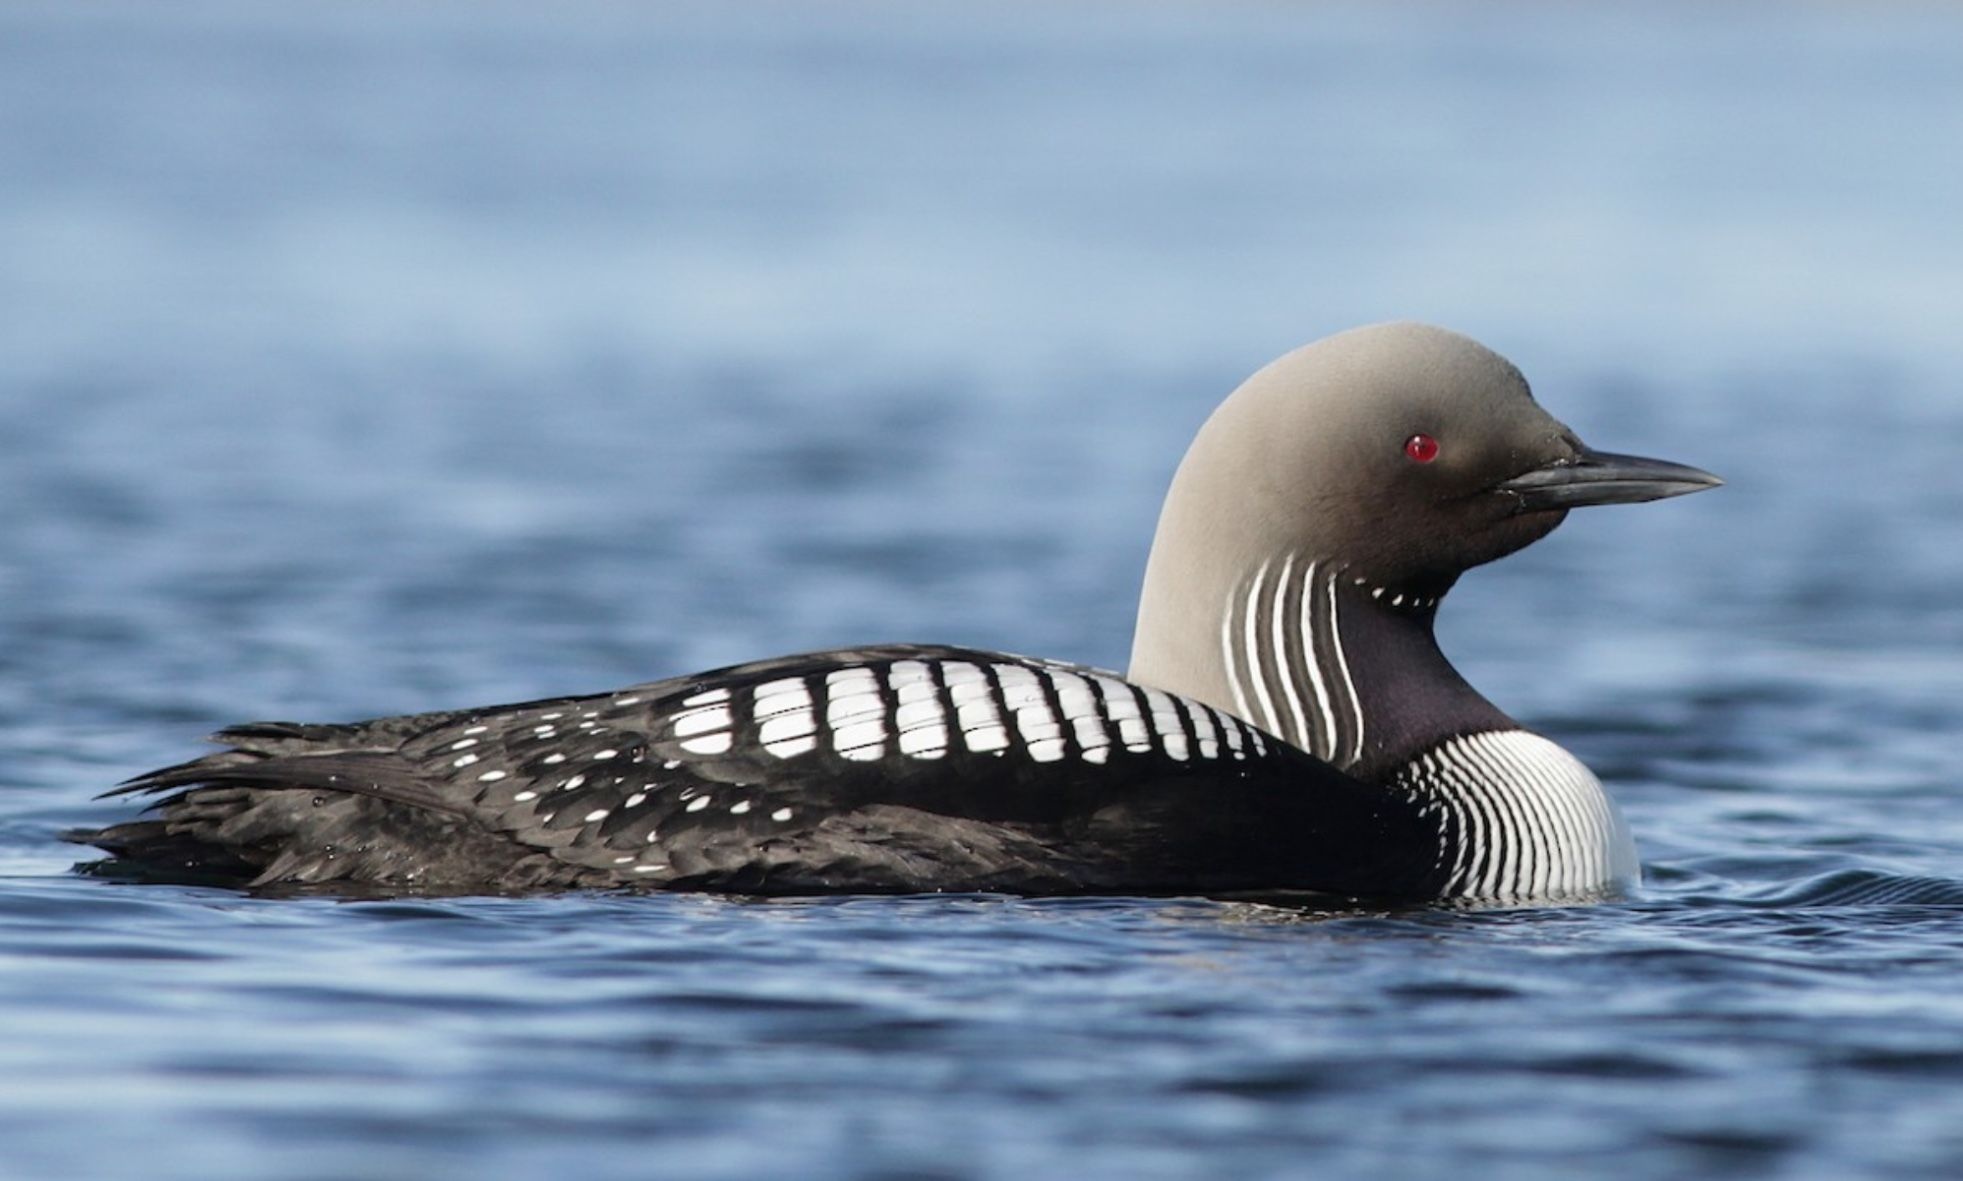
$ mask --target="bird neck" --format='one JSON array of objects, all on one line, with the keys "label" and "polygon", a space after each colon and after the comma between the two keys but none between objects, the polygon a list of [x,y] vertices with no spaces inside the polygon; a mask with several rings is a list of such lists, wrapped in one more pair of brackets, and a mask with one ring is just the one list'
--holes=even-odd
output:
[{"label": "bird neck", "polygon": [[1438,648],[1433,627],[1437,607],[1450,582],[1422,587],[1384,586],[1346,563],[1285,553],[1267,558],[1228,583],[1217,601],[1178,637],[1146,635],[1149,620],[1143,615],[1132,668],[1133,678],[1216,705],[1366,781],[1386,782],[1419,754],[1456,734],[1517,726],[1466,682]]}]

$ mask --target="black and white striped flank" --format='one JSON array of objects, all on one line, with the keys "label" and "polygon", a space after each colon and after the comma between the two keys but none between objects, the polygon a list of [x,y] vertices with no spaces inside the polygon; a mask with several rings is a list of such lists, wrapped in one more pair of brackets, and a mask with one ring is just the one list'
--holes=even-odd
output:
[{"label": "black and white striped flank", "polygon": [[1395,782],[1441,819],[1439,855],[1443,869],[1442,897],[1487,899],[1542,899],[1590,897],[1635,886],[1640,873],[1633,842],[1617,808],[1589,769],[1554,742],[1525,730],[1483,732],[1449,739],[1409,764]]}]

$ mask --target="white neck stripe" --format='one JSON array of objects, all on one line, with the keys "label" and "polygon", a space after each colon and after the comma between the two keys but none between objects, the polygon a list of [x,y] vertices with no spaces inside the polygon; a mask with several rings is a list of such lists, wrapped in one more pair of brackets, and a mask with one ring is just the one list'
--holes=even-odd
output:
[{"label": "white neck stripe", "polygon": [[[1285,557],[1284,564],[1277,578],[1269,609],[1271,649],[1265,654],[1280,696],[1284,696],[1289,707],[1291,728],[1277,731],[1298,746],[1310,750],[1308,717],[1298,683],[1301,679],[1295,667],[1295,658],[1300,654],[1288,638],[1288,596],[1294,585],[1291,576],[1295,559],[1292,554]],[[1326,696],[1311,658],[1307,670],[1313,679],[1313,687],[1322,715],[1327,713]],[[1308,571],[1312,575],[1314,567],[1312,562]]]},{"label": "white neck stripe", "polygon": [[1311,560],[1296,578],[1294,555],[1287,555],[1271,584],[1268,561],[1257,568],[1243,589],[1230,598],[1221,631],[1221,654],[1226,679],[1239,716],[1342,768],[1360,761],[1365,747],[1367,725],[1342,636],[1337,581],[1343,571],[1321,560]]},{"label": "white neck stripe", "polygon": [[1314,640],[1316,633],[1314,614],[1317,562],[1311,562],[1304,574],[1298,595],[1299,609],[1298,646],[1290,650],[1290,655],[1300,658],[1316,697],[1321,743],[1310,745],[1307,724],[1303,723],[1297,736],[1297,743],[1313,750],[1328,759],[1336,748],[1336,729],[1330,694],[1316,655]]},{"label": "white neck stripe", "polygon": [[1244,651],[1249,673],[1260,708],[1261,718],[1249,718],[1271,733],[1280,733],[1279,721],[1262,666],[1259,633],[1259,598],[1267,573],[1268,565],[1265,561],[1256,572],[1246,596],[1244,624]]}]

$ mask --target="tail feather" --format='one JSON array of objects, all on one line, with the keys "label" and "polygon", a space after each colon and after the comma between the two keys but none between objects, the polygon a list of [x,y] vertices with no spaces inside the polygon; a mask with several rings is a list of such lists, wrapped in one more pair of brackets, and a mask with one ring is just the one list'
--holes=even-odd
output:
[{"label": "tail feather", "polygon": [[271,757],[326,754],[356,751],[386,751],[398,749],[406,740],[433,727],[442,726],[464,716],[470,711],[442,711],[390,717],[351,723],[299,723],[283,721],[257,721],[230,726],[210,736],[208,740],[247,753]]},{"label": "tail feather", "polygon": [[[429,786],[412,766],[388,751],[358,751],[273,757],[228,751],[143,774],[119,786],[106,794],[159,793],[177,789],[210,788],[245,788],[265,790],[304,789],[368,796],[416,808],[462,816],[468,814]],[[177,810],[182,808],[182,796],[159,801],[159,807]]]},{"label": "tail feather", "polygon": [[63,840],[97,847],[110,855],[110,859],[81,865],[82,872],[126,880],[163,881],[232,886],[245,885],[260,874],[261,866],[252,849],[213,839],[209,815],[218,803],[213,800],[191,800],[191,792],[181,801],[190,812],[205,815],[205,822],[188,821],[182,817],[142,819],[115,824],[99,829],[77,829],[61,833]]},{"label": "tail feather", "polygon": [[156,795],[147,817],[98,829],[64,832],[64,840],[101,847],[111,859],[85,867],[88,873],[114,877],[248,886],[271,880],[323,878],[348,873],[351,861],[373,862],[375,873],[390,872],[397,855],[393,833],[416,831],[427,840],[419,815],[446,828],[455,826],[456,805],[439,797],[395,752],[412,735],[462,715],[456,711],[337,725],[314,725],[274,721],[239,724],[211,736],[227,749],[134,776],[103,796]]}]

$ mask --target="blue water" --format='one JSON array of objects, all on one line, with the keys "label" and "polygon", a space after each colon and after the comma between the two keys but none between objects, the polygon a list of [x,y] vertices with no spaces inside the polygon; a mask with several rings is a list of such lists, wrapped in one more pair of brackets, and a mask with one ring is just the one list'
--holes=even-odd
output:
[{"label": "blue water", "polygon": [[[1932,5],[1034,5],[6,5],[0,34],[0,1177],[525,1178],[1957,1177],[1963,1165],[1963,273],[1963,8]],[[241,718],[336,719],[592,690],[752,657],[868,640],[938,639],[1120,666],[1158,495],[1197,421],[1249,370],[1308,338],[1393,315],[1461,328],[1515,358],[1550,407],[1598,445],[1706,465],[1730,486],[1683,502],[1579,514],[1552,540],[1466,580],[1444,611],[1443,639],[1476,685],[1591,763],[1624,804],[1647,862],[1641,897],[1595,908],[1325,915],[1200,900],[845,899],[768,903],[697,897],[297,901],[82,879],[57,833],[129,814],[93,794]]]}]

